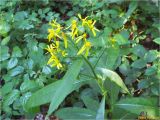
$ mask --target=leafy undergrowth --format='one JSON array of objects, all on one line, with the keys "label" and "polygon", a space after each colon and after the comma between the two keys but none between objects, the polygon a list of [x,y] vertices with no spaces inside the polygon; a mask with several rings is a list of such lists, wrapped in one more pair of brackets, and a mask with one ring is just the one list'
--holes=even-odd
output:
[{"label": "leafy undergrowth", "polygon": [[160,43],[159,30],[160,30],[158,1],[154,0],[142,1],[126,0],[70,0],[66,1],[52,0],[0,0],[0,55],[0,69],[1,73],[0,80],[1,90],[0,95],[1,119],[32,119],[41,120],[45,119],[56,120],[63,120],[88,119],[92,120],[117,119],[159,119],[160,108],[159,103],[160,67],[160,56],[159,47]]}]

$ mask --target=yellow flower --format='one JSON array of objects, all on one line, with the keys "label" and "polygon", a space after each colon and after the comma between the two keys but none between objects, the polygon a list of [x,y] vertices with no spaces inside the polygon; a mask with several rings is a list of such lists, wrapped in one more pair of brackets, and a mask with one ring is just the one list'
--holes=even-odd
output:
[{"label": "yellow flower", "polygon": [[64,41],[64,45],[66,49],[68,45],[67,42],[67,37],[63,31],[62,33],[62,37]]},{"label": "yellow flower", "polygon": [[48,37],[49,43],[53,37],[54,39],[55,37],[54,30],[52,29],[48,29],[49,35],[48,33]]},{"label": "yellow flower", "polygon": [[96,35],[95,29],[97,31],[100,31],[98,29],[94,27],[94,26],[96,22],[96,21],[89,20],[88,19],[87,24],[89,28],[92,32],[95,37]]},{"label": "yellow flower", "polygon": [[57,48],[58,47],[53,44],[51,44],[46,47],[48,48],[44,48],[52,55],[54,55]]},{"label": "yellow flower", "polygon": [[55,20],[51,20],[53,21],[48,24],[50,25],[54,28],[57,28],[58,24],[60,27],[60,24],[56,22],[56,18]]},{"label": "yellow flower", "polygon": [[57,66],[57,70],[58,69],[62,68],[62,65],[57,57],[58,56],[52,55],[51,56],[47,64],[50,65],[52,66],[50,67],[54,67]]},{"label": "yellow flower", "polygon": [[87,20],[88,16],[83,19],[81,16],[81,14],[78,14],[78,16],[82,21],[82,25],[83,27],[86,23],[87,24],[86,18]]},{"label": "yellow flower", "polygon": [[62,29],[61,25],[56,22],[56,20],[54,20],[48,24],[52,26],[52,28],[50,29],[48,29],[48,34],[49,32],[48,39],[50,43],[51,39],[52,39],[56,40],[56,36],[57,37],[61,39],[61,36],[60,38],[59,34],[61,31],[61,27]]},{"label": "yellow flower", "polygon": [[77,20],[76,22],[76,20],[72,20],[71,31],[71,35],[73,40],[75,36],[78,35]]},{"label": "yellow flower", "polygon": [[91,48],[91,43],[87,41],[85,43],[78,52],[77,55],[79,55],[83,53],[85,50],[85,56],[88,56],[90,48]]},{"label": "yellow flower", "polygon": [[87,35],[85,32],[84,34],[80,36],[76,39],[76,43],[78,43],[81,39],[85,39],[83,40],[86,41]]},{"label": "yellow flower", "polygon": [[58,35],[59,33],[59,29],[56,30],[52,29],[48,29],[49,34],[48,37],[49,42],[52,40],[50,39],[54,39],[56,42],[56,37],[60,38],[60,39],[62,38]]}]

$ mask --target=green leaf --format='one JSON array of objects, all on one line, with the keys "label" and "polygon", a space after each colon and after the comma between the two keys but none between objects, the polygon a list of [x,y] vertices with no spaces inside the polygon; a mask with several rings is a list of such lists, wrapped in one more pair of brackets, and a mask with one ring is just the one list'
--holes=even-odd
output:
[{"label": "green leaf", "polygon": [[20,74],[24,71],[24,68],[21,66],[17,66],[17,67],[13,69],[10,71],[8,72],[10,72],[10,76],[13,77]]},{"label": "green leaf", "polygon": [[97,110],[96,120],[105,120],[105,96],[104,96],[100,104],[98,111]]},{"label": "green leaf", "polygon": [[17,46],[16,46],[13,48],[12,57],[22,57],[22,53],[21,49]]},{"label": "green leaf", "polygon": [[11,29],[9,24],[5,22],[0,22],[0,35],[2,36],[6,36],[7,34],[10,30]]},{"label": "green leaf", "polygon": [[8,69],[10,69],[16,66],[18,62],[18,59],[16,58],[11,58],[8,63],[7,68]]},{"label": "green leaf", "polygon": [[112,69],[113,70],[114,69],[114,65],[115,65],[117,58],[118,60],[119,52],[119,47],[117,46],[113,47],[109,47],[106,51],[107,54],[106,59],[106,68],[108,69]]},{"label": "green leaf", "polygon": [[25,92],[30,91],[39,87],[39,86],[35,81],[31,80],[26,80],[21,84],[20,89],[21,92]]},{"label": "green leaf", "polygon": [[[60,86],[62,82],[62,80],[59,80],[55,82],[48,85],[32,94],[32,95],[27,102],[26,105],[25,105],[28,110],[31,108],[45,104],[51,102],[53,96],[56,91]],[[76,80],[73,84],[74,86],[71,91],[71,92],[76,89],[78,88],[76,87],[80,87],[84,81],[85,80]]]},{"label": "green leaf", "polygon": [[1,44],[2,45],[6,45],[10,40],[10,36],[5,37],[2,41]]},{"label": "green leaf", "polygon": [[146,53],[144,59],[148,62],[152,62],[157,59],[158,55],[158,51],[156,50],[150,50],[150,51]]},{"label": "green leaf", "polygon": [[12,91],[13,87],[13,82],[9,82],[5,83],[6,84],[2,87],[2,91],[0,92],[2,92],[2,96],[3,96]]},{"label": "green leaf", "polygon": [[140,69],[145,67],[147,63],[146,61],[142,59],[139,59],[135,61],[131,64],[132,67]]},{"label": "green leaf", "polygon": [[53,96],[53,95],[59,87],[61,85],[62,81],[63,80],[60,80],[55,82],[51,84],[50,84],[43,88],[39,90],[32,94],[32,95],[29,99],[26,104],[26,108],[29,110],[31,108],[42,105],[43,104],[45,104],[51,102],[51,100]]},{"label": "green leaf", "polygon": [[[61,85],[62,84],[62,80],[58,80],[60,81],[57,81],[48,85],[32,94],[32,95],[27,102],[26,106],[27,106],[28,109],[44,104],[51,102],[53,96],[57,90]],[[85,80],[84,79],[82,80],[76,80],[76,81],[72,83],[73,85],[73,89],[72,87],[71,92],[76,89],[80,87],[82,84],[83,86],[83,84]]]},{"label": "green leaf", "polygon": [[138,45],[136,46],[132,49],[134,54],[140,57],[144,57],[145,53],[146,53],[146,49],[141,45]]},{"label": "green leaf", "polygon": [[46,74],[46,75],[51,73],[51,68],[47,66],[44,66],[42,70],[42,72]]},{"label": "green leaf", "polygon": [[160,37],[158,38],[157,38],[153,40],[156,44],[160,45]]},{"label": "green leaf", "polygon": [[33,24],[30,24],[28,20],[24,20],[22,21],[21,21],[18,27],[20,29],[24,30],[28,30],[32,28],[34,28]]},{"label": "green leaf", "polygon": [[138,3],[137,5],[137,1],[132,1],[131,3],[130,1],[129,7],[127,12],[123,18],[123,24],[121,25],[124,25],[128,20],[137,7]]},{"label": "green leaf", "polygon": [[15,16],[14,17],[15,21],[23,21],[27,16],[28,18],[28,13],[25,11],[19,11],[21,12],[16,12]]},{"label": "green leaf", "polygon": [[64,120],[73,119],[80,119],[78,120],[82,119],[80,120],[85,119],[95,119],[96,115],[96,112],[94,112],[90,110],[83,108],[63,108],[59,110],[54,114],[57,116],[59,116],[57,117]]},{"label": "green leaf", "polygon": [[141,80],[138,84],[138,89],[142,89],[147,88],[150,86],[150,81],[147,79],[141,79]]},{"label": "green leaf", "polygon": [[102,73],[102,77],[103,77],[105,81],[107,77],[110,81],[111,81],[115,83],[115,84],[121,88],[126,92],[130,94],[128,90],[120,76],[116,73],[110,70],[103,68],[98,68],[98,70]]},{"label": "green leaf", "polygon": [[[118,85],[114,82],[108,79],[105,80],[103,85],[105,90],[109,92],[108,93],[110,97],[110,104],[114,104],[118,99],[118,96],[120,89],[121,88],[116,86]],[[111,107],[112,107],[112,106],[111,105]]]},{"label": "green leaf", "polygon": [[142,112],[147,112],[147,115],[150,117],[157,117],[159,112],[160,112],[160,109],[156,106],[158,106],[158,103],[157,98],[128,98],[120,100],[116,105],[115,103],[115,107],[116,107],[126,110],[131,113],[137,114],[138,115]]},{"label": "green leaf", "polygon": [[152,66],[148,68],[147,68],[145,72],[145,75],[152,75],[156,73],[157,71],[157,67],[153,66]]},{"label": "green leaf", "polygon": [[123,45],[128,43],[128,40],[120,34],[116,34],[114,37],[114,38],[117,42],[119,45]]},{"label": "green leaf", "polygon": [[97,101],[90,97],[86,96],[82,96],[82,99],[84,103],[88,110],[89,109],[93,111],[97,112],[99,105],[98,101]]},{"label": "green leaf", "polygon": [[7,95],[4,101],[4,106],[9,106],[10,105],[19,97],[20,93],[18,90],[14,90],[9,94]]},{"label": "green leaf", "polygon": [[70,95],[71,90],[73,87],[73,83],[76,79],[77,75],[78,75],[83,62],[80,58],[79,60],[74,61],[74,62],[63,78],[62,82],[59,88],[58,88],[53,96],[52,101],[49,107],[48,114],[49,116],[54,110],[58,109],[57,108],[65,98],[69,93]]},{"label": "green leaf", "polygon": [[3,61],[9,58],[10,56],[9,52],[8,54],[9,48],[6,46],[0,46],[1,47],[0,54],[0,61]]}]

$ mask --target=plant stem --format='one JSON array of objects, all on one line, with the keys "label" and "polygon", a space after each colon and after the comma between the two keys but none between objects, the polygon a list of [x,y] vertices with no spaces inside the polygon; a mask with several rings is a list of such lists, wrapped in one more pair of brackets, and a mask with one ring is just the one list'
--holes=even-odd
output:
[{"label": "plant stem", "polygon": [[89,59],[85,59],[87,58],[83,55],[82,56],[85,61],[89,66],[90,67],[93,74],[96,79],[98,80],[98,78],[94,70],[94,69],[91,64],[88,60]]}]

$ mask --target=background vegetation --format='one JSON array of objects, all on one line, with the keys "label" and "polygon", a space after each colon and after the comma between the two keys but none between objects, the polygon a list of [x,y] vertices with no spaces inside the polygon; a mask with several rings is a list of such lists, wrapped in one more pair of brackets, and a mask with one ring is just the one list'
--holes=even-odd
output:
[{"label": "background vegetation", "polygon": [[[56,117],[60,119],[95,119],[99,120],[108,119],[136,119],[145,116],[152,118],[158,118],[159,114],[158,99],[159,95],[160,75],[160,56],[159,47],[160,43],[159,32],[160,28],[159,19],[159,10],[158,1],[114,0],[27,0],[0,0],[0,47],[0,68],[1,74],[0,78],[1,90],[0,94],[1,104],[1,119],[37,119],[44,118],[49,108],[50,119],[56,119]],[[68,24],[71,19],[76,18],[79,12],[84,17],[88,16],[97,21],[95,26],[100,30],[94,38],[91,36],[88,38],[93,39],[93,47],[87,60],[90,61],[90,67],[87,62],[81,58],[67,58],[63,61],[66,67],[62,70],[52,68],[47,64],[49,57],[45,49],[48,44],[47,36],[48,34],[49,22],[55,18],[59,24]],[[93,67],[99,79],[98,84],[90,68]],[[103,92],[99,86],[103,87]],[[106,95],[103,95],[104,90]]]}]

